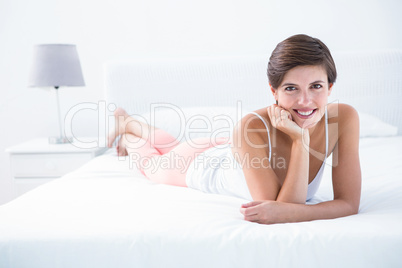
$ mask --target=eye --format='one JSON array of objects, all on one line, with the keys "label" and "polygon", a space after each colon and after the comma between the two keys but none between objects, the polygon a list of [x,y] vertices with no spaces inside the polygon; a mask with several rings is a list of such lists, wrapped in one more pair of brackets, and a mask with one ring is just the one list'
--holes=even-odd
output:
[{"label": "eye", "polygon": [[286,87],[285,90],[286,91],[292,91],[296,90],[296,88],[292,86],[288,86],[290,87]]},{"label": "eye", "polygon": [[322,85],[320,84],[316,84],[312,85],[312,88],[317,89],[323,88],[322,87]]}]

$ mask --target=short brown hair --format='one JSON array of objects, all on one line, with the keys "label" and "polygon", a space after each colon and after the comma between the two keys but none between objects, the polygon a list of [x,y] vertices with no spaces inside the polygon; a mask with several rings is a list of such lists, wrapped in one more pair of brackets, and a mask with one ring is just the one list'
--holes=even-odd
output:
[{"label": "short brown hair", "polygon": [[269,81],[271,85],[274,89],[278,88],[282,82],[285,75],[292,68],[299,66],[311,65],[315,66],[320,65],[324,67],[327,73],[328,83],[334,83],[336,79],[337,75],[335,63],[327,46],[321,40],[302,34],[298,34],[288,38],[278,44],[272,53],[268,64],[268,68],[267,72]]}]

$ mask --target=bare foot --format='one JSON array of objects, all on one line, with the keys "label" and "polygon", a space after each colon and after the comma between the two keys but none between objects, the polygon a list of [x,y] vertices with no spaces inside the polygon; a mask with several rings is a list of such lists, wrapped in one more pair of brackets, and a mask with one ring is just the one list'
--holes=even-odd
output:
[{"label": "bare foot", "polygon": [[119,107],[115,110],[114,114],[115,120],[115,128],[111,131],[109,132],[108,139],[108,147],[110,148],[112,147],[114,142],[117,137],[125,133],[126,124],[127,124],[126,120],[129,116],[127,112],[123,109]]},{"label": "bare foot", "polygon": [[126,148],[126,144],[124,143],[125,139],[124,135],[126,134],[123,134],[119,141],[117,146],[116,147],[116,151],[118,156],[127,156],[128,154]]},{"label": "bare foot", "polygon": [[140,142],[141,140],[141,138],[129,133],[125,133],[123,134],[122,134],[116,147],[117,155],[120,156],[127,156],[128,154],[128,149],[130,149],[137,148],[139,140]]}]

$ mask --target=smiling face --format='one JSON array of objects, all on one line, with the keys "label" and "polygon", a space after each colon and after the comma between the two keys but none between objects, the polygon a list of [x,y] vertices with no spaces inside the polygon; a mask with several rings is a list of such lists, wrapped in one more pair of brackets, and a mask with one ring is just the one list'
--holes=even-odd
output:
[{"label": "smiling face", "polygon": [[276,100],[278,101],[278,105],[287,110],[291,115],[294,122],[299,126],[303,128],[309,128],[315,126],[316,123],[320,121],[325,112],[325,107],[332,89],[332,84],[329,84],[327,74],[325,70],[322,66],[297,66],[286,73],[281,83],[277,89],[271,89]]}]

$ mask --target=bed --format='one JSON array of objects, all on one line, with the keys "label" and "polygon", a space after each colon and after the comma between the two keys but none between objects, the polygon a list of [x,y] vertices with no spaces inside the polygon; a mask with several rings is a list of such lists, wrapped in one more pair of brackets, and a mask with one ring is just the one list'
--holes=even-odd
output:
[{"label": "bed", "polygon": [[[187,188],[155,184],[146,179],[130,161],[129,157],[118,157],[113,148],[71,173],[37,188],[0,207],[0,267],[402,267],[402,107],[402,51],[376,51],[372,52],[345,52],[333,53],[340,74],[331,100],[352,104],[359,111],[361,124],[360,154],[362,170],[362,194],[359,214],[337,219],[285,224],[263,225],[244,221],[238,208],[248,200],[229,196],[209,194]],[[140,120],[145,120],[167,130],[180,140],[213,134],[228,135],[231,126],[247,112],[266,106],[273,102],[267,87],[265,72],[268,56],[254,56],[172,59],[146,59],[121,62],[110,62],[105,65],[105,79],[106,101],[109,112],[121,105]],[[332,199],[331,171],[328,164],[320,188],[310,204]]]}]

